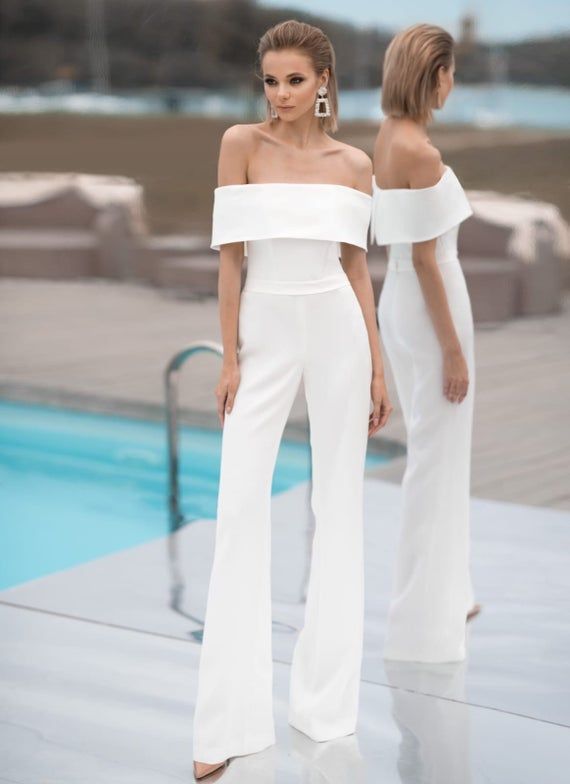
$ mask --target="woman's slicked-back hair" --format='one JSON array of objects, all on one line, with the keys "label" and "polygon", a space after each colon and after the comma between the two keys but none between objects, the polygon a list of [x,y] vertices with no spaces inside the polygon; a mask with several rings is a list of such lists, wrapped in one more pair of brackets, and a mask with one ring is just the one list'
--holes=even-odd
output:
[{"label": "woman's slicked-back hair", "polygon": [[451,67],[454,57],[454,39],[446,30],[438,26],[422,23],[407,28],[397,34],[390,42],[384,56],[382,86],[382,99],[381,103],[383,114],[398,117],[408,117],[427,124],[432,118],[432,109],[438,82],[438,70],[440,66]]},{"label": "woman's slicked-back hair", "polygon": [[[311,60],[314,70],[320,76],[326,68],[330,71],[327,86],[331,115],[320,119],[321,127],[327,132],[333,132],[337,130],[338,102],[338,90],[336,74],[335,52],[328,37],[320,28],[292,19],[278,23],[266,31],[260,39],[257,50],[258,66],[258,75],[262,75],[262,59],[267,52],[291,49],[299,50]],[[270,119],[270,104],[267,100],[266,105],[267,118]]]}]

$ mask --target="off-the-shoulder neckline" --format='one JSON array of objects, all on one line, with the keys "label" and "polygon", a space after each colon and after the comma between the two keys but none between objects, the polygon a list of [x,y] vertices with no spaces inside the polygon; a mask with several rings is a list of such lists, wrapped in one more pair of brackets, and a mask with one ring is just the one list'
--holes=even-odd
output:
[{"label": "off-the-shoulder neckline", "polygon": [[318,183],[286,182],[269,182],[265,183],[244,183],[230,184],[216,187],[215,191],[231,188],[255,188],[271,186],[292,186],[297,187],[302,186],[315,187],[313,186],[340,188],[345,190],[362,196],[368,199],[372,199],[372,195],[358,189],[345,185],[333,183]]},{"label": "off-the-shoulder neckline", "polygon": [[376,182],[375,174],[372,177],[373,187],[378,191],[383,193],[398,192],[410,193],[430,191],[440,186],[444,179],[452,170],[450,166],[446,164],[444,172],[436,184],[422,188],[381,188]]}]

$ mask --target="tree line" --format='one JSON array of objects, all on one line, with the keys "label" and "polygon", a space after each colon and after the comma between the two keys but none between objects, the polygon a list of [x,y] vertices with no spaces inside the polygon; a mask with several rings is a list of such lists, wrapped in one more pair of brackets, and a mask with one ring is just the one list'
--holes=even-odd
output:
[{"label": "tree line", "polygon": [[[96,58],[104,56],[110,89],[162,87],[199,87],[217,89],[247,86],[255,82],[255,52],[258,39],[268,27],[285,18],[296,18],[320,26],[330,37],[336,50],[339,82],[342,88],[377,87],[381,82],[381,65],[386,47],[393,33],[381,27],[364,29],[288,8],[266,8],[251,0],[2,0],[0,7],[0,84],[4,86],[34,86],[65,78],[81,88],[91,86]],[[502,61],[507,63],[504,73],[511,83],[570,86],[570,60],[567,56],[570,35],[501,46]],[[469,46],[460,44],[457,53],[457,81],[464,83],[489,82],[494,51],[480,42]],[[100,28],[104,31],[105,47],[101,47]]]}]

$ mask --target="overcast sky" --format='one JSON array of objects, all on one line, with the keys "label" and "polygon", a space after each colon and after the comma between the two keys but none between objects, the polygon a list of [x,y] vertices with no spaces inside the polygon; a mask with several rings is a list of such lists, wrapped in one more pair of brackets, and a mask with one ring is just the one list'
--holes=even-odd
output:
[{"label": "overcast sky", "polygon": [[396,30],[418,22],[427,22],[444,26],[455,37],[458,33],[458,19],[467,12],[475,14],[478,20],[478,37],[484,41],[509,41],[570,31],[570,0],[431,0],[430,4],[416,0],[399,0],[388,2],[384,0],[260,0],[260,4],[295,9],[299,8],[316,14],[335,18],[361,26],[372,26]]}]

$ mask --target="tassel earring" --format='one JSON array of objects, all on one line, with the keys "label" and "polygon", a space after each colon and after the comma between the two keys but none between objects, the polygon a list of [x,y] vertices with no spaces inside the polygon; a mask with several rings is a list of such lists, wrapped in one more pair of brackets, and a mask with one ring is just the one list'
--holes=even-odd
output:
[{"label": "tassel earring", "polygon": [[272,119],[275,119],[279,117],[278,113],[275,108],[271,103],[270,105],[270,115]]},{"label": "tassel earring", "polygon": [[328,98],[327,89],[326,85],[322,85],[318,90],[317,96],[315,104],[315,108],[314,115],[317,117],[327,117],[331,116],[330,106]]}]

